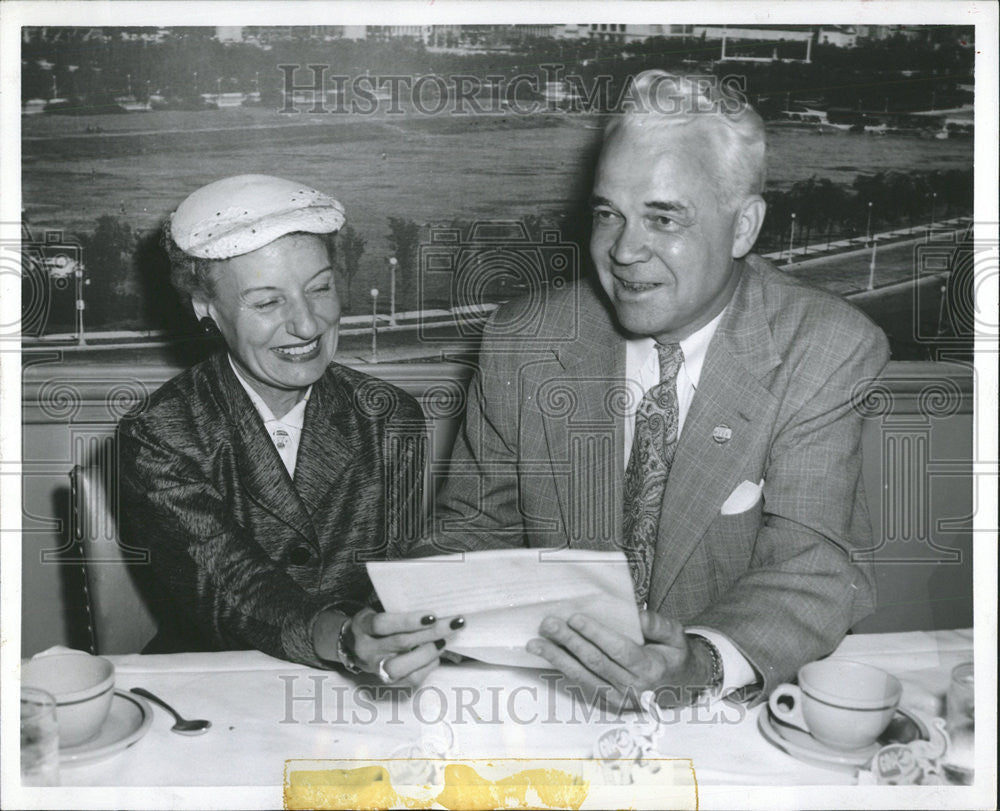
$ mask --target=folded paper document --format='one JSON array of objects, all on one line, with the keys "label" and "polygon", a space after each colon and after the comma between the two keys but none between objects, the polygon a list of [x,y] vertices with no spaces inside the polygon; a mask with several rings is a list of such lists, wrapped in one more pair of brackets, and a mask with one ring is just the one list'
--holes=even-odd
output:
[{"label": "folded paper document", "polygon": [[367,570],[381,602],[387,612],[426,610],[440,617],[463,615],[467,622],[448,645],[449,650],[488,663],[525,667],[546,668],[552,665],[524,650],[528,640],[539,636],[539,627],[545,616],[569,617],[575,613],[584,613],[640,644],[642,637],[627,559],[622,553],[572,549],[552,550],[538,548],[461,553],[408,560],[367,562]]}]

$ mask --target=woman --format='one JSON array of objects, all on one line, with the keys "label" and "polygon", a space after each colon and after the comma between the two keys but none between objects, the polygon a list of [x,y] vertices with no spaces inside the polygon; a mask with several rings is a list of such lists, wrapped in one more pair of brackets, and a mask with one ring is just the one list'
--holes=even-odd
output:
[{"label": "woman", "polygon": [[274,656],[314,666],[342,665],[351,672],[372,672],[385,681],[418,684],[437,663],[442,648],[463,620],[440,621],[426,612],[380,614],[365,605],[372,592],[363,561],[400,555],[419,525],[426,427],[420,407],[410,396],[387,383],[330,362],[337,346],[340,309],[325,237],[344,225],[343,208],[335,199],[291,181],[263,175],[243,175],[214,182],[192,193],[171,216],[164,239],[172,264],[172,281],[206,329],[220,332],[227,349],[169,381],[119,427],[123,531],[131,543],[149,548],[152,573],[169,601],[159,613],[160,630],[145,652],[255,648]]}]

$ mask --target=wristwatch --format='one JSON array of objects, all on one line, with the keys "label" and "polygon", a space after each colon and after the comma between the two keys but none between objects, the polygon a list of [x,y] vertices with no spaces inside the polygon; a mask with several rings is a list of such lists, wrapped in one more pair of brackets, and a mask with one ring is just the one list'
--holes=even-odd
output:
[{"label": "wristwatch", "polygon": [[351,626],[353,618],[349,616],[340,627],[337,640],[337,654],[341,664],[349,673],[357,675],[363,672],[362,668],[359,665],[353,650],[354,638]]},{"label": "wristwatch", "polygon": [[706,684],[698,687],[691,700],[696,701],[704,695],[714,693],[722,686],[724,679],[724,669],[721,655],[715,645],[705,637],[697,634],[685,634],[692,644],[700,644],[708,651],[712,664],[711,674]]}]

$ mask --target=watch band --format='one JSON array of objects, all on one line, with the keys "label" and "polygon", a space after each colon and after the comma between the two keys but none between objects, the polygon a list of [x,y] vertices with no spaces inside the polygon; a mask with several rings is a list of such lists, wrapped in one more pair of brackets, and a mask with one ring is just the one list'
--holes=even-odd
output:
[{"label": "watch band", "polygon": [[362,668],[359,665],[354,653],[353,646],[354,638],[351,626],[353,618],[349,616],[342,625],[338,634],[337,645],[337,654],[340,662],[347,671],[352,674],[359,674],[363,672]]},{"label": "watch band", "polygon": [[724,669],[721,655],[715,645],[706,637],[696,634],[685,634],[693,644],[701,644],[709,653],[712,664],[712,670],[708,683],[698,689],[693,697],[695,701],[706,693],[716,692],[722,686],[724,679]]}]

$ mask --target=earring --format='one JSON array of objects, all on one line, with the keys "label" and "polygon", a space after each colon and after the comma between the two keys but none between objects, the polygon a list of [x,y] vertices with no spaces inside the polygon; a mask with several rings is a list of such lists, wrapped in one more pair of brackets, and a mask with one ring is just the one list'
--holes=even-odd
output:
[{"label": "earring", "polygon": [[205,334],[213,335],[217,335],[219,331],[216,324],[212,318],[208,316],[204,316],[199,321],[199,325]]}]

